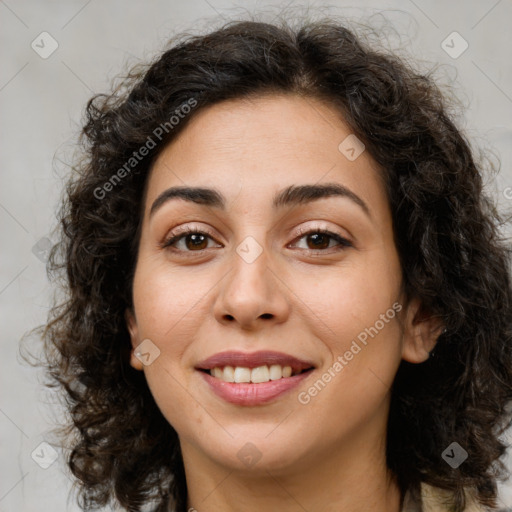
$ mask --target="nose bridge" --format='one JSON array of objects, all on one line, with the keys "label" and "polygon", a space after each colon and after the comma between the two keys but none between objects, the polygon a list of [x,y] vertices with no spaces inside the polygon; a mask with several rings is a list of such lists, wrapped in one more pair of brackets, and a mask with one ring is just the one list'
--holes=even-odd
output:
[{"label": "nose bridge", "polygon": [[269,260],[269,250],[252,236],[248,236],[235,248],[236,256],[233,254],[233,267],[235,274],[234,280],[239,280],[242,287],[247,287],[251,289],[255,299],[258,295],[262,298],[268,293],[268,284],[269,272],[268,268]]},{"label": "nose bridge", "polygon": [[269,300],[269,279],[273,276],[268,269],[269,259],[268,251],[263,244],[257,241],[255,237],[251,236],[247,236],[237,245],[231,257],[230,263],[232,270],[229,282],[229,286],[226,291],[230,299],[232,306],[259,309],[263,304]]},{"label": "nose bridge", "polygon": [[272,256],[263,239],[264,234],[262,232],[258,237],[250,235],[246,236],[234,249],[230,257],[229,263],[231,269],[223,283],[215,308],[215,315],[220,322],[235,321],[245,328],[253,328],[259,322],[266,320],[283,321],[287,314],[288,306],[286,298],[283,293],[282,286],[278,285],[276,276],[271,269]]}]

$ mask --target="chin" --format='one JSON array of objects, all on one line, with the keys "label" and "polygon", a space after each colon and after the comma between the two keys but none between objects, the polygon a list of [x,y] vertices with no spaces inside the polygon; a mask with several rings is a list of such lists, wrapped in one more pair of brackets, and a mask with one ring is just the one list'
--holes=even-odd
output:
[{"label": "chin", "polygon": [[[271,429],[268,425],[258,425],[253,424],[242,427],[227,428],[233,437],[225,435],[220,439],[209,439],[201,438],[198,448],[217,464],[225,467],[230,470],[242,471],[251,474],[268,476],[268,472],[273,474],[286,473],[292,468],[296,469],[301,460],[305,459],[311,447],[303,435],[295,436],[283,426],[275,428],[275,424]],[[217,447],[212,451],[212,447]]]}]

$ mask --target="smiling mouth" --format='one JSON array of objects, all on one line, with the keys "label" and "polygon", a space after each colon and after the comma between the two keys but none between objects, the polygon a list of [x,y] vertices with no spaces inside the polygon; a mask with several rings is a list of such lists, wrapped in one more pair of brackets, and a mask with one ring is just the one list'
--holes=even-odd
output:
[{"label": "smiling mouth", "polygon": [[283,366],[276,363],[271,365],[264,365],[252,368],[240,366],[233,367],[228,365],[223,367],[219,366],[209,369],[200,370],[215,378],[228,383],[248,383],[259,384],[284,379],[305,373],[314,369],[313,367],[302,369],[294,369],[290,366]]},{"label": "smiling mouth", "polygon": [[298,358],[289,354],[268,350],[262,350],[250,353],[240,351],[226,351],[215,354],[194,366],[207,385],[208,389],[224,401],[239,406],[245,406],[249,407],[266,405],[276,401],[298,386],[311,375],[315,368],[313,362]]}]

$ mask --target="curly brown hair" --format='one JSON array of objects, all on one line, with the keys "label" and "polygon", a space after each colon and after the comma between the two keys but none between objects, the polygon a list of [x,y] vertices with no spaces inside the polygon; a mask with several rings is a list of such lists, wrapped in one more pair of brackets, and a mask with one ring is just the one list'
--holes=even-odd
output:
[{"label": "curly brown hair", "polygon": [[[79,505],[86,510],[116,501],[130,511],[139,511],[150,502],[157,511],[186,509],[187,490],[177,433],[159,411],[143,375],[129,365],[131,345],[124,312],[132,306],[132,282],[137,256],[145,186],[151,166],[159,152],[185,128],[198,111],[224,100],[287,93],[321,99],[338,108],[347,123],[383,170],[407,298],[420,297],[425,313],[440,316],[447,330],[438,339],[435,356],[422,364],[401,363],[392,388],[387,445],[387,465],[396,476],[401,491],[418,490],[422,481],[452,492],[454,512],[460,512],[465,506],[464,488],[472,488],[482,504],[496,508],[497,480],[509,476],[501,459],[507,448],[500,436],[511,423],[507,405],[512,399],[512,294],[509,265],[510,251],[499,231],[504,220],[483,190],[483,165],[477,163],[466,139],[448,114],[450,106],[429,73],[415,71],[397,55],[376,49],[343,25],[329,20],[302,22],[296,29],[284,22],[274,24],[252,21],[232,21],[206,35],[189,35],[174,43],[151,64],[134,70],[112,94],[98,94],[88,102],[82,136],[83,157],[76,163],[61,206],[59,242],[52,250],[48,264],[49,275],[65,272],[66,299],[53,307],[42,333],[49,386],[63,388],[70,421],[64,432],[71,437],[68,464],[80,487]],[[453,470],[440,455],[455,440],[469,453],[468,462]],[[130,160],[150,139],[153,143],[146,157]],[[170,121],[172,115],[180,117],[179,124]]]}]

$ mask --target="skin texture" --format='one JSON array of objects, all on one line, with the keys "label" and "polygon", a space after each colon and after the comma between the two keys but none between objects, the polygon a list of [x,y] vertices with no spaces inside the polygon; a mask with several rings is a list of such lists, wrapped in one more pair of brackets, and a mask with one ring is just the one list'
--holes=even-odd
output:
[{"label": "skin texture", "polygon": [[[391,384],[402,359],[418,364],[426,360],[442,328],[436,319],[417,315],[420,304],[415,299],[406,304],[401,294],[401,268],[394,241],[390,209],[377,164],[366,152],[351,162],[337,148],[352,131],[336,110],[318,100],[296,96],[267,96],[254,99],[227,101],[202,110],[155,161],[147,185],[142,229],[133,287],[134,311],[127,310],[126,318],[133,349],[130,365],[144,373],[157,405],[179,436],[187,478],[190,506],[199,510],[364,511],[399,511],[400,491],[386,468],[385,443]],[[275,350],[314,362],[315,371],[299,386],[270,404],[251,407],[235,406],[214,395],[194,366],[203,359],[225,350],[255,351]],[[368,204],[370,215],[349,198],[331,197],[273,211],[270,203],[275,193],[288,185],[327,183],[343,184]],[[306,406],[298,402],[297,394],[307,389],[348,350],[357,335],[372,325],[397,301],[403,308]],[[150,219],[149,211],[156,198],[169,187],[185,185],[215,188],[226,197],[226,211],[176,199],[166,202]],[[196,249],[182,237],[175,251],[160,246],[178,227],[187,225],[211,233],[207,249]],[[334,239],[322,253],[302,233],[314,228],[327,229],[347,239],[353,246],[339,247]],[[248,235],[256,239],[263,251],[253,263],[246,263],[235,250]],[[147,338],[160,349],[160,357],[145,367],[134,354],[136,347]],[[248,441],[256,446],[262,459],[248,468],[236,454]]]}]

